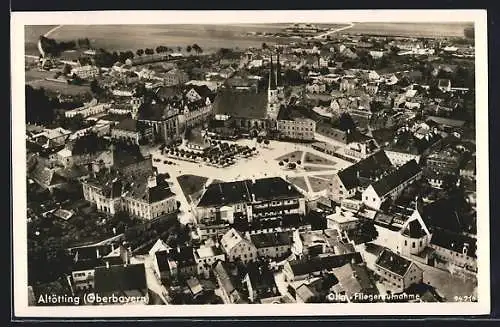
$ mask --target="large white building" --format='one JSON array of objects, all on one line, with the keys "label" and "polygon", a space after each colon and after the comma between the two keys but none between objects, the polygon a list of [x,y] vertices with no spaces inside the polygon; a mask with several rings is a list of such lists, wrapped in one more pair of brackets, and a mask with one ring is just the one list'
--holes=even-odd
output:
[{"label": "large white building", "polygon": [[132,176],[113,171],[99,171],[82,183],[83,187],[84,198],[88,201],[95,204],[98,210],[108,214],[113,215],[120,211],[123,211],[146,220],[150,220],[177,211],[177,206],[175,195],[170,189],[168,184],[160,175],[144,176]]},{"label": "large white building", "polygon": [[418,165],[415,160],[411,160],[396,170],[383,176],[363,191],[362,198],[363,203],[370,208],[378,210],[384,201],[389,198],[393,200],[400,195],[403,190],[412,183],[417,180],[422,176],[422,170]]},{"label": "large white building", "polygon": [[313,120],[306,118],[296,118],[292,120],[287,120],[281,119],[277,121],[277,129],[281,137],[287,139],[306,140],[310,141],[314,140],[314,136],[316,128],[316,124]]},{"label": "large white building", "polygon": [[79,78],[86,79],[92,78],[98,76],[100,72],[99,68],[97,66],[85,65],[87,66],[82,66],[73,68],[70,73],[71,75],[75,75],[79,77]]},{"label": "large white building", "polygon": [[225,233],[220,241],[221,247],[223,251],[226,255],[228,261],[232,262],[236,261],[240,261],[244,263],[252,262],[258,259],[257,249],[251,241],[247,239],[239,232],[233,228]]},{"label": "large white building", "polygon": [[292,220],[298,217],[304,216],[306,212],[305,197],[291,184],[279,177],[258,179],[254,181],[248,180],[210,184],[205,190],[196,207],[195,212],[198,223],[207,226],[214,225],[240,223],[258,223],[263,230],[268,230],[267,226],[272,226],[285,220]]},{"label": "large white building", "polygon": [[95,105],[87,105],[77,108],[70,110],[65,111],[65,114],[64,112],[66,118],[71,118],[77,115],[81,115],[84,118],[106,112],[112,106],[109,104],[97,104]]}]

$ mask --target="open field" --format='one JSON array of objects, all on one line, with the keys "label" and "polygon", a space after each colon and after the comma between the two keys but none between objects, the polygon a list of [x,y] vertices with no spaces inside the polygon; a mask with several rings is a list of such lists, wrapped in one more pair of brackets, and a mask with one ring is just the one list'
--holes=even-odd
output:
[{"label": "open field", "polygon": [[340,32],[344,34],[372,34],[383,35],[415,37],[464,37],[464,28],[473,26],[472,23],[411,23],[398,23],[394,22],[386,23],[372,22],[374,23],[363,22],[361,23],[355,22],[353,27]]},{"label": "open field", "polygon": [[289,162],[293,162],[301,159],[303,152],[304,151],[292,151],[294,152],[290,152],[275,159],[277,161],[282,161],[288,158],[291,161]]},{"label": "open field", "polygon": [[[159,45],[175,48],[180,46],[185,53],[185,46],[195,43],[199,44],[205,52],[214,52],[222,47],[245,49],[249,47],[260,47],[263,41],[269,44],[288,42],[296,39],[290,38],[284,38],[257,36],[247,36],[248,32],[265,32],[270,33],[283,31],[288,24],[257,24],[201,25],[179,24],[177,25],[66,25],[52,33],[50,37],[59,40],[73,40],[77,38],[89,38],[93,47],[119,51],[136,49],[149,47],[154,48]],[[383,35],[425,37],[461,37],[465,27],[472,26],[472,23],[354,23],[354,26],[338,33],[363,34],[376,34]],[[36,43],[40,36],[52,29],[55,25],[40,25],[36,26],[25,26],[25,48],[26,54],[38,55]],[[331,23],[333,24],[315,24],[320,27],[338,28],[347,24]]]},{"label": "open field", "polygon": [[46,78],[53,78],[55,74],[55,72],[46,71],[42,70],[35,69],[31,69],[25,72],[25,83],[38,80],[43,80]]},{"label": "open field", "polygon": [[177,177],[177,179],[182,190],[186,198],[189,199],[189,196],[198,192],[202,190],[208,178],[202,176],[190,175],[181,175]]},{"label": "open field", "polygon": [[309,190],[304,177],[288,177],[287,180],[291,183],[303,190],[308,192]]},{"label": "open field", "polygon": [[45,80],[35,80],[30,82],[27,81],[26,84],[30,85],[34,88],[38,89],[39,88],[43,88],[46,90],[67,95],[76,95],[88,92],[90,92],[90,86],[83,86],[64,83]]},{"label": "open field", "polygon": [[[222,47],[244,49],[250,47],[260,47],[262,42],[271,43],[278,42],[279,38],[261,37],[250,37],[244,34],[251,31],[270,32],[275,32],[281,29],[274,26],[251,27],[232,25],[66,25],[50,35],[50,37],[59,40],[73,40],[77,38],[88,38],[94,48],[104,48],[110,50],[134,50],[147,47],[154,48],[159,45],[175,48],[179,45],[184,52],[186,46],[195,43],[201,46],[205,53],[215,51]],[[38,35],[35,37],[27,38],[26,49],[33,48],[33,40],[42,34],[48,29],[35,27],[30,30],[30,35]]]},{"label": "open field", "polygon": [[328,165],[335,165],[335,162],[318,155],[310,153],[306,153],[304,162],[307,163],[317,164]]}]

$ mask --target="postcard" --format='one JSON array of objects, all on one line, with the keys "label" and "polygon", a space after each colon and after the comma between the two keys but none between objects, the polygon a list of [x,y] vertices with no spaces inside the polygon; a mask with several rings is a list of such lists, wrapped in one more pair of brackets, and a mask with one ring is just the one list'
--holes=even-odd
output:
[{"label": "postcard", "polygon": [[279,11],[199,11],[13,12],[12,33],[13,300],[15,317],[157,317],[397,315],[484,315],[490,311],[487,40],[486,10],[459,10]]}]

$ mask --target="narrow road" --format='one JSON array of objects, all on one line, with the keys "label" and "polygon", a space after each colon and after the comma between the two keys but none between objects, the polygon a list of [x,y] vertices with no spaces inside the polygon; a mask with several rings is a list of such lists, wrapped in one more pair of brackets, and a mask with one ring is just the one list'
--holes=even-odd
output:
[{"label": "narrow road", "polygon": [[352,28],[354,25],[354,23],[350,23],[348,24],[350,25],[346,26],[332,30],[329,31],[319,35],[313,37],[313,39],[321,39],[326,37],[331,34],[342,31],[348,29]]},{"label": "narrow road", "polygon": [[[64,25],[59,25],[55,27],[46,32],[43,36],[45,37],[49,37],[52,33],[61,28]],[[39,51],[43,58],[44,56],[45,58],[45,53],[41,45],[41,41],[39,40],[37,44],[38,48]]]}]

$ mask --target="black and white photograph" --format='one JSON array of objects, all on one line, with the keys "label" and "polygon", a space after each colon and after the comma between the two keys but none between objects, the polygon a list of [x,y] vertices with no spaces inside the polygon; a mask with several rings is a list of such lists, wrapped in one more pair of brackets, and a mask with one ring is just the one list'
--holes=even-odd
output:
[{"label": "black and white photograph", "polygon": [[68,12],[12,13],[12,75],[14,291],[15,312],[29,316],[114,316],[322,315],[437,314],[450,315],[490,313],[487,56],[485,11],[338,11],[151,12]]}]

